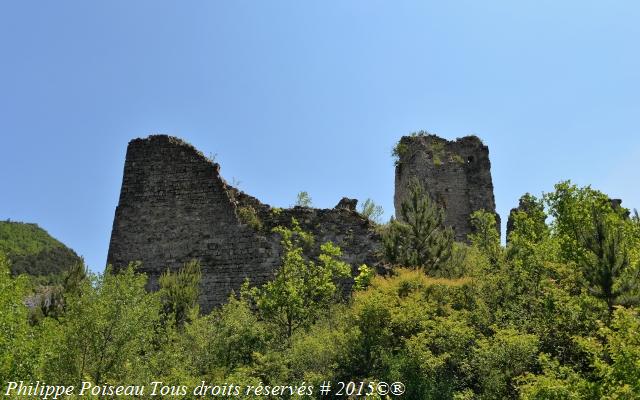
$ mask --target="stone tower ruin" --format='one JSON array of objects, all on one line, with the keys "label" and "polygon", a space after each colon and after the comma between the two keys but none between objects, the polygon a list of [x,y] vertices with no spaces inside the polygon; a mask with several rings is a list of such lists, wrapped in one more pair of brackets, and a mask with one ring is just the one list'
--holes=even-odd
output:
[{"label": "stone tower ruin", "polygon": [[317,245],[331,240],[343,249],[343,259],[355,268],[364,263],[370,266],[377,264],[375,256],[380,240],[371,222],[355,211],[355,200],[343,199],[335,209],[316,209],[304,207],[285,209],[273,208],[227,184],[220,174],[220,166],[207,158],[192,146],[179,139],[164,135],[155,135],[147,138],[131,140],[127,149],[121,192],[114,220],[107,261],[116,271],[135,261],[141,261],[140,271],[149,275],[148,290],[157,290],[159,276],[168,269],[177,271],[185,262],[195,259],[201,263],[202,273],[200,305],[204,313],[225,302],[233,291],[237,292],[247,277],[253,285],[261,284],[271,278],[280,261],[281,251],[279,238],[270,231],[274,226],[288,226],[294,217],[303,229],[314,234]]},{"label": "stone tower ruin", "polygon": [[428,133],[402,137],[394,151],[397,157],[395,173],[395,189],[394,202],[396,218],[400,215],[401,204],[408,192],[410,183],[415,180],[422,184],[433,200],[445,210],[445,225],[453,227],[456,241],[467,241],[467,235],[472,232],[470,217],[474,211],[483,209],[495,214],[498,230],[500,226],[500,217],[495,211],[495,206],[488,148],[477,136],[469,136],[450,141]]}]

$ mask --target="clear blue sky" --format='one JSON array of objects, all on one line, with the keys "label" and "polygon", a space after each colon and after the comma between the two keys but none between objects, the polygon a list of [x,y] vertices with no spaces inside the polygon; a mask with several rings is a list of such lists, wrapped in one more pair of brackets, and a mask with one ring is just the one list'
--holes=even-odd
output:
[{"label": "clear blue sky", "polygon": [[127,141],[153,133],[166,133],[182,137],[207,154],[216,154],[226,180],[239,179],[241,189],[275,206],[290,206],[301,189],[310,193],[317,207],[333,207],[342,196],[375,199],[390,217],[393,210],[394,169],[389,150],[402,135],[423,129],[451,139],[473,133],[481,137],[490,148],[497,207],[504,220],[522,193],[550,191],[562,178],[593,186],[621,199],[627,207],[640,207],[640,189],[637,182],[640,139],[640,3],[636,1],[271,1],[56,1],[0,0],[0,218],[36,222],[83,256],[94,271],[104,268],[114,210],[117,205]]}]

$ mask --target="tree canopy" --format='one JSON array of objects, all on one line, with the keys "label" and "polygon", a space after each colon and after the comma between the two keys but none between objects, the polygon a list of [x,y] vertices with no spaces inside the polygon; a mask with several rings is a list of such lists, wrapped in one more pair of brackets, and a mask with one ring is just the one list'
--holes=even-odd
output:
[{"label": "tree canopy", "polygon": [[[609,201],[607,196],[593,189],[562,182],[540,198],[527,194],[528,207],[516,211],[507,246],[501,246],[493,214],[478,210],[473,216],[474,231],[469,244],[451,243],[447,260],[434,263],[434,250],[426,248],[421,233],[442,231],[440,214],[417,190],[405,206],[405,215],[392,233],[398,260],[413,261],[376,276],[372,267],[347,265],[336,243],[318,244],[295,223],[274,229],[281,238],[281,261],[271,280],[261,286],[250,282],[224,305],[205,315],[198,314],[199,270],[195,262],[163,275],[160,292],[145,291],[146,277],[134,263],[119,273],[85,274],[79,270],[69,276],[62,289],[63,305],[57,313],[33,318],[27,300],[35,289],[26,277],[10,275],[7,259],[0,254],[0,383],[11,380],[42,381],[59,384],[142,384],[160,380],[165,385],[192,389],[204,382],[210,385],[308,384],[316,388],[309,396],[279,395],[272,398],[319,398],[320,382],[403,382],[406,399],[640,399],[640,317],[637,306],[640,228],[638,219]],[[162,398],[211,398],[175,392]],[[354,285],[349,297],[341,290]],[[350,277],[356,266],[361,273],[355,278]],[[265,398],[254,393],[241,398]]]}]

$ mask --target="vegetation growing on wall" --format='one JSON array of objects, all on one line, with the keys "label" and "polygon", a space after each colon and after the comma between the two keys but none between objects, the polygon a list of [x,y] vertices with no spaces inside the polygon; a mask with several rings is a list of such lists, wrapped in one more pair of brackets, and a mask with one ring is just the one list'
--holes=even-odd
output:
[{"label": "vegetation growing on wall", "polygon": [[254,207],[250,206],[242,206],[238,208],[238,217],[242,223],[246,224],[253,228],[254,230],[258,231],[263,228],[263,224],[258,215]]},{"label": "vegetation growing on wall", "polygon": [[408,146],[400,141],[393,147],[392,152],[392,157],[394,161],[394,166],[398,166],[402,157],[408,152],[409,148]]},{"label": "vegetation growing on wall", "polygon": [[311,197],[308,192],[304,191],[302,191],[297,194],[297,198],[295,204],[295,206],[300,207],[304,207],[308,208],[312,206],[312,201]]},{"label": "vegetation growing on wall", "polygon": [[378,205],[371,199],[367,198],[359,207],[359,211],[362,216],[366,218],[375,223],[379,224],[381,223],[381,219],[384,213],[382,206]]}]

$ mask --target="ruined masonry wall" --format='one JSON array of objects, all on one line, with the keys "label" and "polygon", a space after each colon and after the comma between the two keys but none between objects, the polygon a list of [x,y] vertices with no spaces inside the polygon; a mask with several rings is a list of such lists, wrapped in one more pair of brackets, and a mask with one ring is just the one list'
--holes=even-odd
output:
[{"label": "ruined masonry wall", "polygon": [[421,182],[433,200],[445,209],[445,225],[453,227],[456,240],[466,242],[468,234],[472,232],[470,217],[474,211],[482,209],[495,213],[498,229],[500,225],[500,217],[495,211],[495,206],[488,148],[474,135],[451,141],[432,135],[402,136],[397,149],[399,155],[395,173],[395,189],[394,202],[396,217],[399,217],[401,204],[408,192],[410,183],[414,178]]},{"label": "ruined masonry wall", "polygon": [[[352,210],[340,209],[324,210],[297,208],[275,212],[268,206],[228,185],[220,176],[219,165],[212,162],[192,146],[176,138],[163,135],[155,135],[147,138],[132,140],[128,146],[119,203],[116,209],[107,262],[118,270],[132,261],[141,261],[141,270],[149,276],[148,290],[157,290],[159,276],[167,269],[176,270],[191,259],[198,259],[202,265],[201,309],[206,312],[225,302],[232,291],[237,291],[247,277],[254,284],[260,284],[271,278],[280,261],[279,239],[269,231],[271,227],[281,224],[289,224],[292,216],[300,220],[301,226],[316,235],[318,243],[331,240],[343,248],[345,261],[352,263],[355,269],[361,263],[375,264],[373,256],[379,245],[379,238],[368,221]],[[264,223],[264,228],[258,231],[240,221],[237,215],[238,206],[253,206]]]}]

